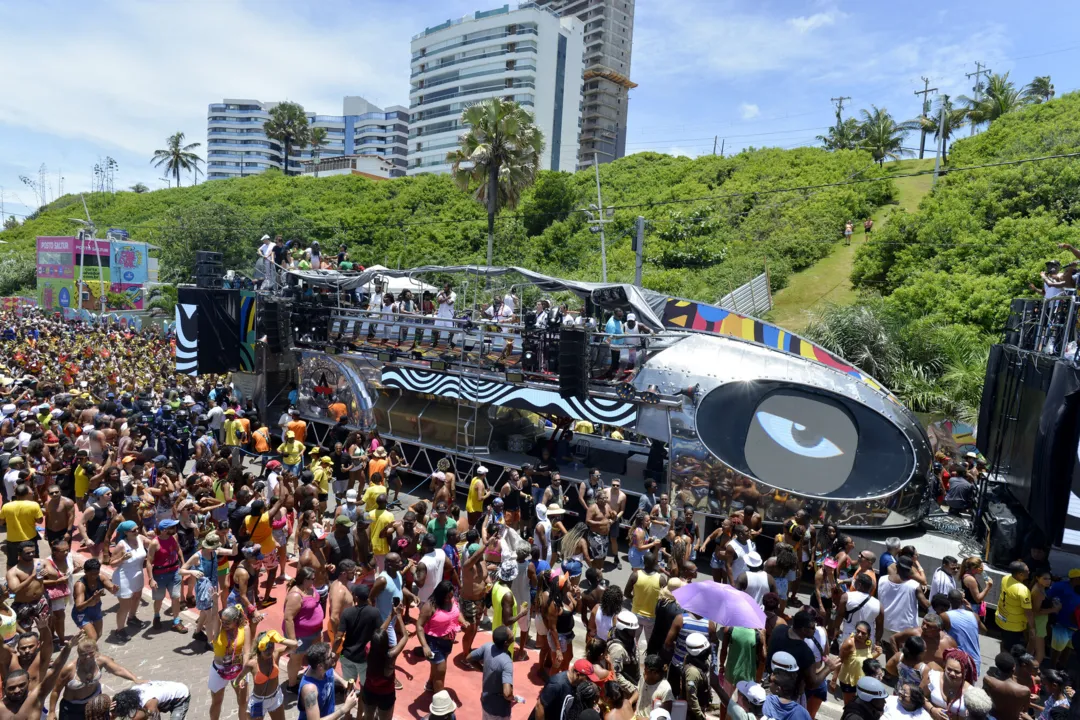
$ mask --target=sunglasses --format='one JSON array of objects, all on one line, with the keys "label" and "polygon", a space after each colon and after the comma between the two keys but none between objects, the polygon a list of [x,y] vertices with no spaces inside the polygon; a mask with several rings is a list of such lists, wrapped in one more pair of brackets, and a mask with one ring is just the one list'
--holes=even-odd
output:
[{"label": "sunglasses", "polygon": [[48,495],[54,497],[59,496],[62,494],[58,491],[54,491],[56,492],[49,492]]}]

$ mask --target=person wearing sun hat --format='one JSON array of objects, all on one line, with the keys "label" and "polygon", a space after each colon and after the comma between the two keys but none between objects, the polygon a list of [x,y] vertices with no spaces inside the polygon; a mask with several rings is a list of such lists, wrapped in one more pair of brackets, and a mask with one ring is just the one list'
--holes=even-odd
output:
[{"label": "person wearing sun hat", "polygon": [[529,612],[529,603],[519,604],[514,596],[511,585],[518,575],[518,566],[516,560],[512,558],[507,558],[500,564],[496,577],[496,582],[492,585],[491,594],[491,601],[493,613],[492,629],[502,626],[508,626],[511,632],[511,641],[507,650],[513,655],[515,648],[514,640],[520,636],[518,621],[527,616]]},{"label": "person wearing sun hat", "polygon": [[432,695],[432,699],[429,709],[429,715],[423,720],[456,720],[455,712],[458,707],[447,690],[443,690]]}]

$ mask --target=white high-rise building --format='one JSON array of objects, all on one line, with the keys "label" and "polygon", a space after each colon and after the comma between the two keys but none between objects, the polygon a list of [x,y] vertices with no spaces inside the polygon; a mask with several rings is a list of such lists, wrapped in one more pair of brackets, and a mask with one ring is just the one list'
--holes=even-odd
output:
[{"label": "white high-rise building", "polygon": [[584,24],[574,17],[561,18],[529,1],[513,9],[509,6],[477,13],[427,29],[413,38],[412,46],[408,174],[449,172],[452,166],[446,162],[447,153],[458,147],[459,136],[468,128],[460,123],[463,108],[494,96],[512,99],[532,113],[546,143],[541,159],[541,169],[574,171],[577,165],[583,70]]},{"label": "white high-rise building", "polygon": [[[257,174],[272,168],[282,169],[283,148],[278,142],[267,137],[263,126],[276,102],[265,103],[251,99],[228,99],[209,105],[207,131],[207,179],[220,179]],[[395,106],[382,109],[357,96],[346,96],[343,101],[343,116],[332,116],[306,112],[310,127],[327,129],[327,143],[320,153],[321,159],[350,155],[375,155],[394,166],[389,176],[398,177],[405,175],[407,149],[408,115],[405,107]],[[312,159],[311,147],[307,147],[300,151],[293,147],[289,162],[290,171],[298,175],[302,169],[301,162]]]}]

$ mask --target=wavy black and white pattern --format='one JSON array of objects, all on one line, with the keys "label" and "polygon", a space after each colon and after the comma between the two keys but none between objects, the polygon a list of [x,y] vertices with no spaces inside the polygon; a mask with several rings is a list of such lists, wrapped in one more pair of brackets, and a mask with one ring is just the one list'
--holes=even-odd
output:
[{"label": "wavy black and white pattern", "polygon": [[183,374],[198,375],[197,304],[178,304],[176,306],[176,371]]},{"label": "wavy black and white pattern", "polygon": [[474,402],[485,403],[555,414],[596,423],[626,427],[632,427],[636,421],[636,406],[631,403],[589,397],[583,401],[577,398],[561,398],[558,392],[525,387],[468,377],[462,377],[431,371],[400,367],[386,367],[381,371],[381,382],[385,385],[427,394],[464,399]]}]

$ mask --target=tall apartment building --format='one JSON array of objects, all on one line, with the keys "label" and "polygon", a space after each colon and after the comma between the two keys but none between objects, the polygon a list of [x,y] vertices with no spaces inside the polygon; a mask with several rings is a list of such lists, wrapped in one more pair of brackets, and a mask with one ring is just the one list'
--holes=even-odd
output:
[{"label": "tall apartment building", "polygon": [[576,17],[584,23],[584,75],[579,168],[591,167],[595,156],[601,164],[625,156],[628,107],[628,91],[637,85],[630,80],[634,14],[634,0],[535,0],[536,4],[551,9],[563,17]]},{"label": "tall apartment building", "polygon": [[408,173],[448,173],[452,166],[446,162],[447,153],[457,147],[460,134],[468,128],[461,123],[462,110],[471,104],[496,96],[514,100],[531,112],[546,141],[540,168],[573,171],[577,162],[580,115],[580,85],[582,81],[583,24],[575,18],[561,18],[529,1],[513,9],[509,6],[477,13],[430,28],[412,38]]},{"label": "tall apartment building", "polygon": [[[267,137],[262,125],[269,117],[269,111],[279,103],[247,99],[226,99],[208,106],[207,137],[207,179],[221,179],[261,173],[271,168],[283,169],[283,149],[278,142]],[[357,96],[346,96],[343,102],[343,115],[333,116],[306,112],[310,127],[327,130],[327,144],[320,152],[321,158],[349,155],[377,155],[389,161],[394,166],[389,176],[404,177],[407,163],[408,113],[404,107],[394,106],[382,109]],[[302,168],[301,162],[313,158],[310,146],[299,151],[293,148],[289,160],[290,171],[299,174]]]}]

